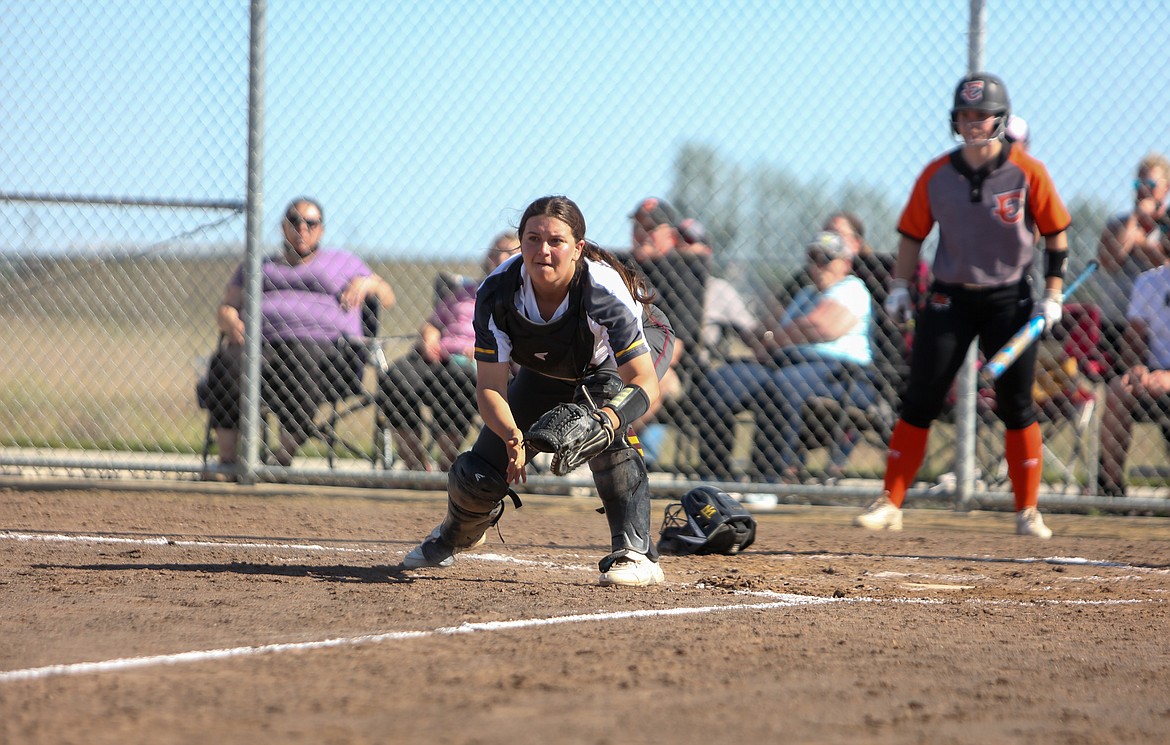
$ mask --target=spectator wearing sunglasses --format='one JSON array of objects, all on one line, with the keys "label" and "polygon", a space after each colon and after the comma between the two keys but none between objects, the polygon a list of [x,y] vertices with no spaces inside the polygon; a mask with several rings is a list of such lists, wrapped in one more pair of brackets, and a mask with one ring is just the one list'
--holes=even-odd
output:
[{"label": "spectator wearing sunglasses", "polygon": [[[745,409],[755,413],[756,425],[752,465],[764,480],[787,484],[799,479],[803,464],[802,440],[804,402],[816,397],[832,397],[850,406],[865,408],[874,403],[875,392],[871,381],[856,371],[872,367],[871,330],[873,298],[863,282],[852,274],[853,252],[838,233],[826,231],[818,234],[807,247],[806,271],[812,283],[799,290],[777,318],[765,322],[759,361],[732,363],[706,373],[704,391],[724,426],[710,429],[734,433],[734,417]],[[732,442],[704,442],[704,458],[711,462],[730,459]]]},{"label": "spectator wearing sunglasses", "polygon": [[1168,224],[1167,197],[1170,192],[1170,161],[1161,153],[1150,153],[1139,162],[1134,183],[1134,205],[1132,211],[1116,215],[1108,221],[1101,235],[1098,248],[1099,270],[1086,282],[1085,295],[1101,308],[1105,352],[1112,356],[1116,375],[1126,370],[1122,359],[1123,335],[1127,324],[1126,313],[1136,278],[1144,272],[1166,262],[1168,241],[1166,229]]},{"label": "spectator wearing sunglasses", "polygon": [[[283,244],[280,251],[262,262],[261,330],[262,342],[262,401],[276,416],[280,425],[280,443],[274,458],[279,465],[289,465],[299,447],[313,434],[315,413],[353,374],[353,348],[341,341],[362,335],[361,314],[368,297],[375,296],[383,310],[395,305],[395,294],[388,283],[372,271],[362,259],[347,250],[320,247],[324,229],[323,209],[316,200],[300,196],[288,204],[282,219]],[[224,342],[211,361],[208,377],[208,405],[212,426],[216,431],[221,464],[237,463],[241,359],[246,328],[241,312],[244,299],[244,266],[241,262],[229,280],[215,318]]]}]

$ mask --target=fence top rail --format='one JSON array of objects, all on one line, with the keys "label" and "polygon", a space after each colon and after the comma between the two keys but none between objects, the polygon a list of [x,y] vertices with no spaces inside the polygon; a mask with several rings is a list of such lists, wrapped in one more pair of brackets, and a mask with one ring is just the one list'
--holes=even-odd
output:
[{"label": "fence top rail", "polygon": [[0,192],[0,201],[29,203],[76,204],[133,207],[166,207],[196,209],[229,210],[242,213],[246,208],[246,202],[242,200],[205,200],[181,198],[110,196],[20,192]]}]

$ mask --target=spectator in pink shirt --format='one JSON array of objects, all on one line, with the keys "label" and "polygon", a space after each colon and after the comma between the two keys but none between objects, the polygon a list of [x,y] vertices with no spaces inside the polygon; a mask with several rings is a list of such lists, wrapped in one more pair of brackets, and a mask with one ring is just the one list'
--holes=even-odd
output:
[{"label": "spectator in pink shirt", "polygon": [[[431,411],[430,435],[437,452],[437,470],[447,471],[458,454],[477,410],[475,398],[476,382],[473,319],[477,281],[444,273],[435,280],[436,300],[432,315],[422,324],[414,349],[392,365],[380,381],[381,407],[393,431],[397,452],[408,469],[413,471],[432,470],[424,441],[424,407]],[[519,251],[519,242],[515,232],[499,234],[491,244],[483,263],[485,276]]]}]

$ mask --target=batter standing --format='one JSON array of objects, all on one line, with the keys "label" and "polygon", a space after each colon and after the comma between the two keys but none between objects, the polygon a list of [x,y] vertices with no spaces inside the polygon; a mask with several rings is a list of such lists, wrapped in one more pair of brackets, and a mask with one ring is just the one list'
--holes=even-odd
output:
[{"label": "batter standing", "polygon": [[[952,132],[963,140],[961,147],[930,162],[917,181],[898,225],[900,237],[895,277],[885,307],[894,317],[908,319],[912,310],[908,284],[918,260],[922,244],[937,222],[940,236],[932,270],[935,280],[917,319],[909,380],[889,446],[883,493],[853,524],[875,530],[901,530],[903,500],[923,461],[931,424],[940,414],[948,392],[972,341],[978,336],[980,351],[989,358],[1034,314],[1031,269],[1035,252],[1034,227],[1045,240],[1045,288],[1040,310],[1050,329],[1061,317],[1070,217],[1043,165],[1003,137],[1011,105],[1002,79],[988,73],[975,73],[962,79],[955,90],[951,121]],[[1032,392],[1037,345],[1032,345],[996,382],[997,413],[1006,427],[1005,454],[1015,500],[1017,534],[1046,538],[1052,536],[1036,508],[1042,471],[1041,438]]]}]

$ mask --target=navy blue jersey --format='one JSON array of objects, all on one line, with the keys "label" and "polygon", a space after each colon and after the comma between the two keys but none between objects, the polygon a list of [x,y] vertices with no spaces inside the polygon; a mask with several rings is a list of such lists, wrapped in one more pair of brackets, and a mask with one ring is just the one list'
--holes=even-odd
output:
[{"label": "navy blue jersey", "polygon": [[504,263],[485,279],[477,292],[474,322],[476,360],[486,362],[512,362],[547,376],[571,380],[581,378],[587,370],[608,364],[619,366],[638,356],[649,352],[642,325],[643,307],[633,297],[618,272],[606,263],[584,259],[572,283],[569,294],[550,320],[541,319],[529,278],[524,270],[522,256],[516,256]]}]

